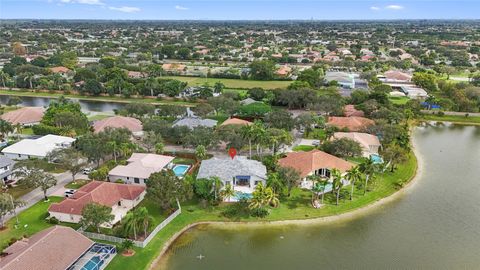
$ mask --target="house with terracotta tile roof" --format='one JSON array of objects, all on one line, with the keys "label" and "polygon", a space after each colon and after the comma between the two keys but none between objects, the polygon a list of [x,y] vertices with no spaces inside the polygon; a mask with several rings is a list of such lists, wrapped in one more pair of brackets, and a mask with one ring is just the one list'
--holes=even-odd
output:
[{"label": "house with terracotta tile roof", "polygon": [[[116,254],[116,248],[110,245],[95,243],[80,233],[69,227],[61,226],[57,225],[46,229],[35,234],[30,237],[19,240],[3,250],[0,260],[0,269],[5,270],[18,270],[22,269],[29,270],[54,270],[77,269],[103,269],[113,258]],[[97,257],[98,260],[91,261],[92,257]],[[97,266],[100,268],[92,268],[92,266]]]},{"label": "house with terracotta tile roof", "polygon": [[365,157],[369,157],[374,154],[378,154],[378,151],[381,146],[381,144],[377,136],[366,133],[352,132],[335,132],[332,137],[331,140],[346,138],[350,139],[359,143],[362,149],[362,155]]},{"label": "house with terracotta tile roof", "polygon": [[220,125],[220,126],[233,125],[240,125],[242,126],[254,124],[252,122],[245,120],[237,118],[229,118]]},{"label": "house with terracotta tile roof", "polygon": [[367,118],[355,116],[349,117],[341,117],[332,116],[328,118],[328,120],[327,125],[334,126],[340,129],[348,129],[348,131],[361,131],[370,126],[375,124],[376,123],[372,120]]},{"label": "house with terracotta tile roof", "polygon": [[116,181],[120,180],[127,184],[134,184],[145,185],[146,180],[147,181],[151,174],[162,171],[163,169],[170,168],[172,164],[174,157],[170,156],[147,153],[133,153],[131,157],[127,161],[127,165],[119,165],[114,168],[109,172],[108,179],[111,181]]},{"label": "house with terracotta tile roof", "polygon": [[407,73],[396,70],[389,70],[384,73],[383,76],[379,75],[378,78],[382,81],[386,83],[410,83],[412,79],[412,75],[411,75]]},{"label": "house with terracotta tile roof", "polygon": [[66,74],[72,71],[68,68],[63,66],[56,66],[58,67],[54,67],[50,68],[50,71],[53,73],[64,74]]},{"label": "house with terracotta tile roof", "polygon": [[162,65],[162,69],[167,72],[178,73],[183,73],[186,69],[186,65],[177,63],[166,63]]},{"label": "house with terracotta tile roof", "polygon": [[364,117],[364,112],[360,110],[357,110],[354,105],[348,104],[350,105],[345,105],[344,110],[344,116],[349,117],[356,116],[360,117]]},{"label": "house with terracotta tile roof", "polygon": [[48,210],[51,217],[56,217],[60,222],[76,223],[80,222],[82,215],[83,208],[90,203],[94,203],[106,206],[112,209],[111,214],[115,216],[112,222],[102,225],[102,227],[111,227],[122,219],[127,213],[130,210],[142,201],[146,192],[146,187],[137,185],[132,185],[98,181],[92,181],[79,189],[71,196],[58,203],[51,204]]},{"label": "house with terracotta tile roof", "polygon": [[13,125],[19,124],[23,126],[30,126],[38,124],[42,119],[44,115],[45,108],[41,107],[22,107],[22,108],[15,110],[7,112],[1,115],[0,118],[7,121]]},{"label": "house with terracotta tile roof", "polygon": [[308,188],[312,186],[312,182],[308,180],[308,176],[315,175],[326,178],[330,178],[330,173],[332,169],[338,169],[343,174],[355,165],[349,162],[322,151],[316,149],[306,152],[291,152],[287,154],[288,155],[278,161],[279,166],[287,168],[292,168],[299,172],[302,179],[301,187]]},{"label": "house with terracotta tile roof", "polygon": [[141,121],[135,118],[130,117],[118,116],[113,116],[101,120],[95,121],[93,124],[94,133],[98,133],[103,131],[108,128],[125,128],[129,130],[136,136],[141,136],[143,133],[143,126]]}]

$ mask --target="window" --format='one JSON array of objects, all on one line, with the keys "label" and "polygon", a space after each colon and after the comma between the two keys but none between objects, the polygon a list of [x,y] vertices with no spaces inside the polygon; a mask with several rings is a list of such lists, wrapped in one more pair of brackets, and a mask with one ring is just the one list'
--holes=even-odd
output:
[{"label": "window", "polygon": [[139,184],[140,182],[139,178],[134,178],[134,183]]}]

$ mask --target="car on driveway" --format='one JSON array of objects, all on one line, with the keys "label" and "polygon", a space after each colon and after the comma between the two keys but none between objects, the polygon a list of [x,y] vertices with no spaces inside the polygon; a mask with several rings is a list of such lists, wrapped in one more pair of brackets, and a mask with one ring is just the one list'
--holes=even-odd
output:
[{"label": "car on driveway", "polygon": [[77,190],[71,189],[67,189],[64,193],[66,198],[71,197],[72,197],[76,191]]}]

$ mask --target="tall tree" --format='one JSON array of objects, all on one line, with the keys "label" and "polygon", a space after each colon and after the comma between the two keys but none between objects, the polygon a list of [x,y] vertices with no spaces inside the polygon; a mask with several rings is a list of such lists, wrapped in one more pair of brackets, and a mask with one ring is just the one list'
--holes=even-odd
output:
[{"label": "tall tree", "polygon": [[373,161],[369,158],[365,158],[362,163],[359,164],[359,170],[365,175],[364,184],[364,194],[366,194],[369,180],[373,177],[376,172],[377,169],[376,166]]},{"label": "tall tree", "polygon": [[112,222],[115,216],[111,214],[112,210],[110,207],[102,205],[95,203],[89,203],[83,208],[82,213],[82,217],[80,221],[80,225],[85,229],[90,228],[96,228],[97,232],[100,233],[100,227],[102,224]]},{"label": "tall tree", "polygon": [[52,174],[44,172],[44,171],[34,166],[33,162],[29,163],[27,160],[26,162],[19,162],[15,165],[16,169],[15,172],[15,176],[19,178],[18,183],[29,187],[40,188],[43,193],[45,201],[48,201],[47,190],[56,185],[57,184],[57,180]]},{"label": "tall tree", "polygon": [[87,164],[86,159],[79,151],[74,148],[60,148],[62,149],[57,149],[47,154],[47,159],[59,164],[70,172],[72,176],[72,181],[75,182],[75,175],[81,172],[85,168]]},{"label": "tall tree", "polygon": [[336,205],[340,204],[339,203],[339,201],[340,191],[343,186],[342,176],[341,172],[337,169],[332,169],[331,172],[331,176],[333,181],[332,184],[332,188],[336,196]]},{"label": "tall tree", "polygon": [[285,184],[285,185],[287,189],[287,197],[290,197],[291,193],[291,190],[295,187],[299,185],[301,179],[300,174],[298,171],[292,168],[288,167],[280,167],[278,171],[280,177]]},{"label": "tall tree", "polygon": [[168,209],[172,207],[176,200],[184,201],[190,198],[192,194],[191,186],[187,183],[175,176],[175,174],[170,170],[163,170],[165,171],[158,172],[151,175],[147,184],[147,196],[151,198],[155,202],[159,204],[161,208]]},{"label": "tall tree", "polygon": [[0,228],[4,228],[4,217],[9,214],[14,213],[16,208],[25,204],[21,201],[14,199],[12,195],[6,192],[2,192],[4,193],[0,193]]},{"label": "tall tree", "polygon": [[359,180],[361,180],[361,174],[360,170],[358,166],[354,166],[356,167],[353,167],[349,170],[348,170],[346,174],[346,178],[349,182],[350,180],[351,189],[350,196],[350,200],[353,200],[353,194],[355,186],[355,183]]}]

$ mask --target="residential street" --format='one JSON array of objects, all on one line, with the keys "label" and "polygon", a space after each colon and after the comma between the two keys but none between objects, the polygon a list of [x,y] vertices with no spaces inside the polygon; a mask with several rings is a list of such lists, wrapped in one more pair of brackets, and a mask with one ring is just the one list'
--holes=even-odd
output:
[{"label": "residential street", "polygon": [[[27,209],[39,201],[43,199],[43,194],[42,189],[38,188],[26,194],[20,198],[25,204],[24,206],[16,209],[17,214]],[[73,179],[69,171],[59,174],[54,174],[57,180],[57,185],[51,188],[47,192],[47,196],[54,194],[63,194],[64,186]],[[4,221],[6,222],[11,219],[14,215],[7,215]],[[82,175],[79,174],[75,177],[77,178]]]}]

